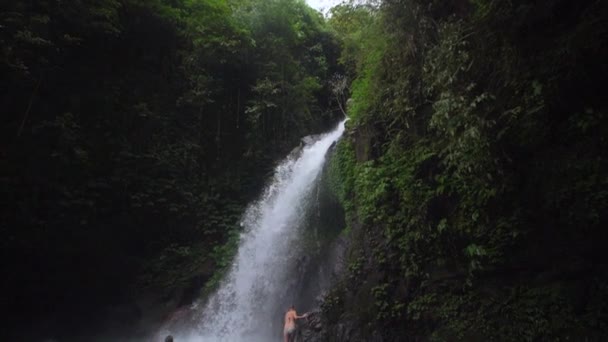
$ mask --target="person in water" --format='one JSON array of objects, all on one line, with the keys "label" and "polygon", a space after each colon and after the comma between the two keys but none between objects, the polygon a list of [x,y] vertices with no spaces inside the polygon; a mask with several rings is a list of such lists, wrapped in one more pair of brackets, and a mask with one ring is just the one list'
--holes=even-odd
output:
[{"label": "person in water", "polygon": [[295,333],[296,329],[295,320],[307,317],[308,315],[307,313],[301,316],[298,316],[293,304],[288,310],[285,315],[284,334],[284,342],[293,342],[294,336],[295,338]]}]

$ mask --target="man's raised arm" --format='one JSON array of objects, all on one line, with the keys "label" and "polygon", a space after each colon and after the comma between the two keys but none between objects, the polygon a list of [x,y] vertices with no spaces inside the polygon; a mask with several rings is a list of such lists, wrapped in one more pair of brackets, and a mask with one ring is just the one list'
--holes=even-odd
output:
[{"label": "man's raised arm", "polygon": [[308,313],[306,313],[301,316],[297,316],[297,313],[295,316],[296,319],[306,318],[308,315]]}]

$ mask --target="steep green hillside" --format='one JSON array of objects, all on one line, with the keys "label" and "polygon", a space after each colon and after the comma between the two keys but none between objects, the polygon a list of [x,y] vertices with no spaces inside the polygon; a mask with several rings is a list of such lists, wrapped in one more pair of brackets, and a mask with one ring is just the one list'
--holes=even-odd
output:
[{"label": "steep green hillside", "polygon": [[340,143],[332,165],[334,187],[347,211],[352,246],[349,256],[349,269],[323,304],[326,340],[439,341],[540,341],[599,341],[608,338],[608,281],[606,215],[608,208],[608,122],[604,82],[608,75],[607,3],[600,1],[451,1],[385,0],[378,7],[346,5],[334,9],[331,21],[346,47],[357,37],[359,49],[344,49],[341,59],[356,77],[351,86],[349,137]]}]

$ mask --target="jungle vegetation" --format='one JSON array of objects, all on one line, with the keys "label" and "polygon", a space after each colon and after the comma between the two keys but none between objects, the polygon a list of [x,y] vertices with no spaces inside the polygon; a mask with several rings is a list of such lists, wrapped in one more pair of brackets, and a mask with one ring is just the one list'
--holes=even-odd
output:
[{"label": "jungle vegetation", "polygon": [[0,300],[6,315],[1,340],[34,340],[52,335],[62,340],[83,340],[103,330],[128,331],[144,318],[157,322],[172,309],[189,303],[215,287],[235,250],[242,209],[259,191],[276,161],[298,144],[300,137],[325,130],[347,113],[347,131],[331,158],[329,184],[345,209],[348,268],[322,302],[323,339],[351,341],[602,341],[608,337],[608,268],[606,255],[608,196],[608,127],[605,84],[608,74],[608,2],[599,0],[414,0],[344,1],[324,16],[299,0],[14,0],[0,3],[0,234],[2,275]]},{"label": "jungle vegetation", "polygon": [[347,211],[348,229],[353,244],[347,274],[326,299],[322,310],[331,327],[326,331],[327,340],[344,333],[344,324],[353,328],[350,340],[415,341],[602,341],[608,334],[608,260],[605,247],[608,203],[608,122],[604,81],[608,75],[607,6],[605,2],[548,0],[530,1],[459,0],[449,1],[387,0],[374,4],[347,3],[332,9],[331,23],[341,37],[342,51],[340,61],[354,78],[349,87],[349,138],[342,141],[331,164],[334,191],[338,193]]},{"label": "jungle vegetation", "polygon": [[244,205],[258,193],[275,160],[297,145],[302,136],[327,130],[341,115],[325,80],[338,71],[339,44],[321,15],[300,0],[127,0],[25,1],[4,1],[0,7],[0,62],[1,86],[0,181],[1,185],[0,236],[2,259],[1,303],[7,319],[0,337],[19,331],[18,340],[28,340],[27,331],[61,338],[69,327],[70,334],[93,334],[107,323],[117,330],[131,327],[139,317],[190,302],[207,288],[212,288],[232,255]]}]

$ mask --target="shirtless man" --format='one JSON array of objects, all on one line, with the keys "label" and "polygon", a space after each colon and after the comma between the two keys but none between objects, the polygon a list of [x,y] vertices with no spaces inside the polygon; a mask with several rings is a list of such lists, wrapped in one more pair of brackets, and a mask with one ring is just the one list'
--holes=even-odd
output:
[{"label": "shirtless man", "polygon": [[285,315],[284,336],[284,342],[292,342],[295,336],[296,327],[295,324],[295,320],[298,319],[304,318],[308,316],[308,314],[305,314],[299,317],[296,312],[295,307],[292,305],[289,309]]}]

